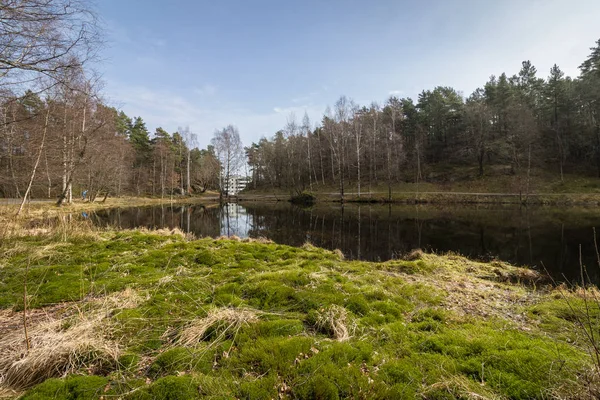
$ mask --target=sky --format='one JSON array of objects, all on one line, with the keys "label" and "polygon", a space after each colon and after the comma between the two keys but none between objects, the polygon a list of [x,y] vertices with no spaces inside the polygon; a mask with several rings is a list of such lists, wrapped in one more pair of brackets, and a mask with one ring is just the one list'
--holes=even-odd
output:
[{"label": "sky", "polygon": [[600,36],[600,0],[374,0],[370,2],[350,0],[224,0],[214,1],[192,0],[97,0],[96,8],[106,33],[106,43],[99,68],[104,80],[104,93],[109,104],[123,110],[129,117],[142,116],[151,134],[159,126],[172,133],[180,127],[187,127],[198,136],[199,147],[206,147],[216,130],[232,124],[238,127],[244,146],[281,130],[293,115],[299,123],[306,111],[314,125],[319,123],[327,107],[344,94],[362,106],[375,101],[381,104],[391,95],[416,99],[420,92],[438,86],[450,86],[467,96],[494,75],[518,73],[523,60],[530,60],[544,79],[555,62],[568,76],[577,77],[579,66]]}]

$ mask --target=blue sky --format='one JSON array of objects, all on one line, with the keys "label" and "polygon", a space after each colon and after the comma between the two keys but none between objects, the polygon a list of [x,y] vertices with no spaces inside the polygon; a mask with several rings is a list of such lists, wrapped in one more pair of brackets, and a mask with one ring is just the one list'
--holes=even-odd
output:
[{"label": "blue sky", "polygon": [[319,121],[327,105],[333,104],[340,95],[346,95],[360,104],[382,103],[391,95],[416,97],[420,91],[440,85],[451,86],[467,95],[486,82],[490,75],[505,72],[511,75],[519,70],[521,61],[528,59],[538,68],[538,75],[544,78],[555,61],[568,75],[577,76],[578,66],[589,53],[589,49],[600,36],[600,0],[431,0],[413,1],[375,0],[371,2],[348,0],[303,1],[231,0],[208,1],[192,0],[151,1],[147,0],[97,0],[97,10],[106,28],[108,42],[99,69],[103,74],[107,101],[132,116],[142,116],[151,132],[160,126],[171,132],[184,125],[198,135],[201,147],[207,145],[215,130],[229,124],[238,126],[243,142],[247,145],[282,128],[292,112],[299,121],[306,110],[314,124]]}]

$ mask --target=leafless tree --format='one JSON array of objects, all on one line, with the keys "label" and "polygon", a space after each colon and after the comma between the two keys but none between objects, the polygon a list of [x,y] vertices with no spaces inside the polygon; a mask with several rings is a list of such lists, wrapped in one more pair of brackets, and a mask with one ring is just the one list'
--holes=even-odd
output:
[{"label": "leafless tree", "polygon": [[302,134],[306,136],[307,146],[308,175],[309,179],[309,187],[311,191],[313,187],[312,178],[314,173],[316,180],[316,173],[314,170],[312,162],[311,141],[311,125],[310,120],[307,113],[305,112],[303,117],[302,124],[301,128]]},{"label": "leafless tree", "polygon": [[238,173],[243,161],[244,156],[242,144],[237,127],[229,124],[227,127],[216,131],[211,142],[214,147],[217,157],[221,165],[220,183],[221,195],[223,197],[223,190],[226,197],[230,195],[228,191],[229,183],[232,176]]},{"label": "leafless tree", "polygon": [[191,150],[197,146],[197,135],[191,132],[189,126],[184,127],[186,128],[178,128],[178,131],[181,135],[183,139],[183,142],[186,146],[186,191],[188,194],[192,192],[191,183],[190,171],[191,165]]},{"label": "leafless tree", "polygon": [[74,69],[79,70],[89,61],[95,58],[102,43],[101,31],[97,23],[97,19],[88,1],[82,0],[0,0],[0,88],[12,87],[21,89],[35,86],[41,92],[62,82],[61,78],[69,70]]},{"label": "leafless tree", "polygon": [[356,170],[357,182],[357,193],[359,199],[361,195],[361,150],[363,145],[362,141],[363,127],[363,113],[359,109],[357,105],[354,105],[352,109],[353,119],[353,125],[356,162],[357,172]]},{"label": "leafless tree", "polygon": [[19,208],[17,212],[17,216],[21,213],[28,198],[30,194],[34,179],[35,179],[37,169],[39,165],[42,154],[44,152],[44,148],[46,141],[50,111],[50,107],[48,106],[46,111],[44,124],[43,129],[42,137],[36,160],[32,170],[30,179],[26,190]]},{"label": "leafless tree", "polygon": [[[106,119],[101,117],[97,112],[98,96],[97,92],[99,83],[97,78],[87,76],[81,71],[72,75],[65,85],[61,85],[65,101],[65,106],[63,140],[63,166],[62,189],[56,205],[60,205],[65,201],[72,202],[73,191],[72,187],[75,171],[84,160],[90,138],[107,123]],[[69,102],[72,106],[68,108]]]}]

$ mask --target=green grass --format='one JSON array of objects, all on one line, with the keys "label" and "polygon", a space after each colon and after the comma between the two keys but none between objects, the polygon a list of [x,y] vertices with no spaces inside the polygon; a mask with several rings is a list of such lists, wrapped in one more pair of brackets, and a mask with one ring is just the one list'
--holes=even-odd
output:
[{"label": "green grass", "polygon": [[[520,270],[504,264],[475,263],[457,256],[417,255],[413,261],[398,260],[382,263],[343,261],[336,253],[309,246],[294,248],[277,244],[206,239],[189,241],[182,236],[134,232],[106,232],[62,241],[42,236],[5,239],[0,248],[0,312],[22,311],[25,268],[29,262],[28,283],[30,315],[40,314],[45,306],[63,302],[84,312],[100,298],[130,290],[141,299],[131,307],[113,306],[104,323],[111,325],[110,339],[119,341],[121,354],[117,364],[95,377],[85,367],[62,379],[49,379],[25,392],[23,399],[82,399],[119,396],[128,399],[240,398],[245,399],[285,398],[318,399],[360,398],[365,399],[413,398],[444,399],[484,397],[520,399],[577,398],[584,392],[583,376],[591,365],[569,309],[557,294],[497,281],[497,268],[519,277]],[[191,348],[177,343],[180,333],[194,321],[206,319],[210,312],[222,308],[253,310],[257,318],[233,328],[226,319],[210,325]],[[347,340],[337,340],[335,325],[322,325],[323,317],[333,305],[347,314],[340,322],[348,332]],[[474,312],[464,312],[472,305]]]}]

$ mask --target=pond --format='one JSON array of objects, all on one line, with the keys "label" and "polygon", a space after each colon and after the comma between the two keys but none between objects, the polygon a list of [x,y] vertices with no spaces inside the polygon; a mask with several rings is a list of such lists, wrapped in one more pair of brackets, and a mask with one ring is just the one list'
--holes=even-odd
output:
[{"label": "pond", "polygon": [[305,210],[284,202],[259,203],[249,202],[241,204],[232,203],[221,205],[183,205],[113,209],[100,211],[89,216],[97,225],[124,228],[146,227],[151,228],[179,228],[200,237],[211,236],[265,237],[278,243],[299,246],[307,242],[329,249],[340,249],[348,259],[383,261],[400,257],[416,248],[442,253],[450,251],[481,260],[500,259],[518,265],[547,270],[558,280],[578,280],[580,276],[580,255],[591,279],[596,283],[600,282],[600,275],[594,243],[594,227],[600,227],[600,211],[596,208],[566,208],[503,206],[459,206],[359,205],[321,204]]}]

